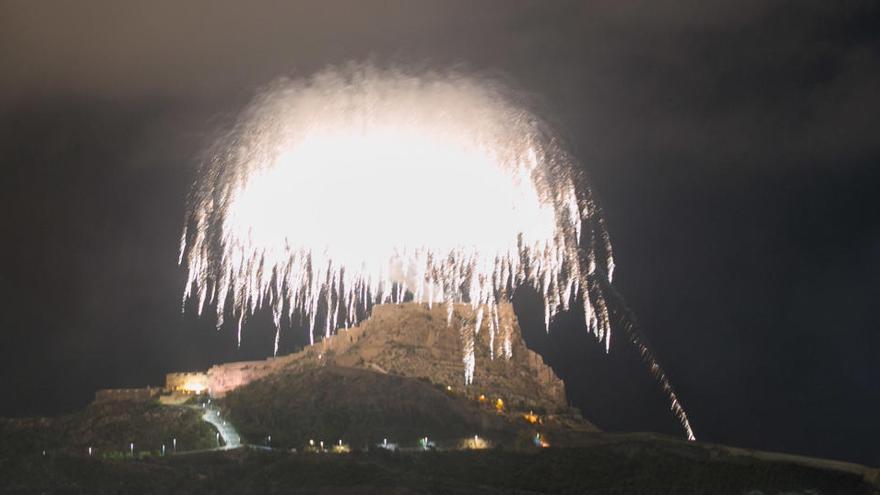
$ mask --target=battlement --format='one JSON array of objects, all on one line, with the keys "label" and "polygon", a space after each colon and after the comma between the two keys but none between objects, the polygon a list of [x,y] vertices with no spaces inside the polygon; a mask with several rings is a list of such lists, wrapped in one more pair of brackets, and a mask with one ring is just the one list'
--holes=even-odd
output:
[{"label": "battlement", "polygon": [[147,402],[160,395],[163,389],[160,387],[145,387],[141,388],[104,389],[96,391],[94,403],[102,403],[122,401]]}]

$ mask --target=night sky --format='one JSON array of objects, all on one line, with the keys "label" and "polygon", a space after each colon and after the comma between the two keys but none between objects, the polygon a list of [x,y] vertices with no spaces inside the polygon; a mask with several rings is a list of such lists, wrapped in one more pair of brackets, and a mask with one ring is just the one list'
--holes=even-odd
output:
[{"label": "night sky", "polygon": [[[223,360],[265,357],[272,351],[268,320],[258,318],[246,329],[245,346],[237,351],[231,336],[179,310],[184,273],[176,262],[187,192],[198,168],[200,152],[261,87],[281,75],[306,75],[329,64],[368,59],[378,64],[459,69],[508,81],[540,102],[541,112],[570,142],[603,204],[618,262],[615,283],[639,318],[702,440],[880,464],[880,311],[880,3],[852,1],[534,2],[510,1],[332,1],[276,2],[0,2],[0,328],[0,416],[67,413],[89,403],[95,389],[163,384],[164,372],[202,368]],[[526,337],[566,381],[570,401],[603,429],[681,433],[663,397],[633,353],[619,338],[607,357],[576,315],[562,315],[545,336],[534,294],[523,291],[515,298]],[[295,332],[287,332],[285,348],[296,346]]]}]

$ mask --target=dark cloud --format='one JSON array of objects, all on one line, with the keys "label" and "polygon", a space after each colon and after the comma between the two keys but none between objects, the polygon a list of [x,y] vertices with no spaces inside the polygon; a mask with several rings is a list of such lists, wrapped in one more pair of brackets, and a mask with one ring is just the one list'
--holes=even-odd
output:
[{"label": "dark cloud", "polygon": [[5,3],[0,38],[0,93],[5,99],[62,92],[121,99],[166,98],[226,98],[247,93],[281,74],[310,72],[324,65],[375,56],[383,60],[467,65],[473,69],[502,72],[554,103],[567,125],[597,142],[588,148],[601,154],[607,146],[642,147],[645,153],[716,154],[715,160],[737,167],[801,164],[805,159],[847,156],[859,159],[877,151],[876,126],[880,109],[877,29],[878,7],[870,2],[538,2],[362,2],[358,1],[258,2],[152,2],[141,6],[95,1],[51,5],[31,2]]}]

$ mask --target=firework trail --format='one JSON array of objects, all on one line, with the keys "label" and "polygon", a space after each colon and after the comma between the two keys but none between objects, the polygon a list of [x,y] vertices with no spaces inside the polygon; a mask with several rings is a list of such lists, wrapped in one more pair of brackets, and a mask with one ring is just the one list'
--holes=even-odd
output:
[{"label": "firework trail", "polygon": [[651,373],[667,396],[670,402],[670,409],[676,417],[689,440],[696,440],[695,436],[687,415],[677,396],[671,383],[652,350],[648,339],[642,330],[634,314],[618,291],[609,283],[604,285],[606,292],[615,302],[619,321],[628,339],[637,350],[642,360],[648,367]]},{"label": "firework trail", "polygon": [[[517,286],[533,285],[544,298],[546,327],[555,315],[579,301],[589,332],[610,349],[611,329],[606,295],[614,269],[611,246],[601,213],[576,165],[547,125],[519,103],[514,94],[495,84],[454,73],[413,73],[352,64],[341,69],[329,69],[307,79],[279,81],[260,94],[211,150],[189,199],[190,208],[181,240],[180,261],[188,273],[183,299],[196,299],[200,313],[213,305],[220,326],[228,316],[235,319],[240,343],[242,322],[258,308],[270,307],[276,327],[275,350],[277,354],[282,316],[304,315],[309,321],[309,338],[356,324],[374,303],[401,302],[405,294],[427,305],[466,302],[476,308],[476,323],[461,330],[466,385],[474,379],[474,337],[485,327],[490,334],[492,356],[511,357],[510,330],[499,324],[496,302],[508,300]],[[679,405],[676,414],[687,422]]]}]

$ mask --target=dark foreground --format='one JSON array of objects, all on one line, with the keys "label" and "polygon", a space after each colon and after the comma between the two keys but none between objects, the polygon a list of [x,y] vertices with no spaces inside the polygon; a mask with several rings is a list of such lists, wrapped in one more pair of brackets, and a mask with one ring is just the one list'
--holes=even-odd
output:
[{"label": "dark foreground", "polygon": [[635,438],[583,447],[553,448],[522,452],[500,450],[427,452],[423,453],[359,452],[348,454],[297,454],[242,450],[153,458],[113,460],[58,454],[20,456],[0,460],[0,494],[261,494],[316,493],[330,494],[490,493],[690,494],[880,494],[865,475],[841,471],[711,452],[700,448],[687,448],[646,439]]}]

